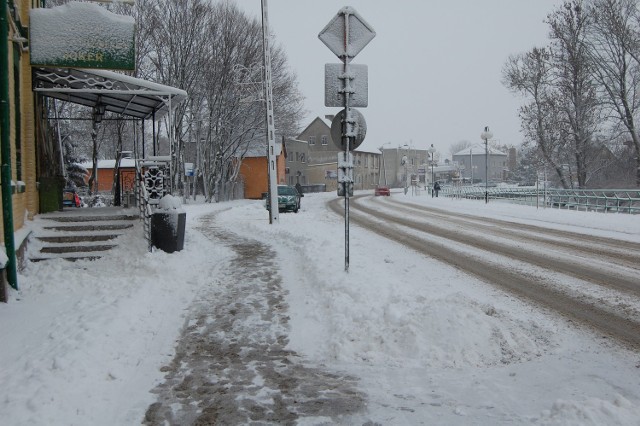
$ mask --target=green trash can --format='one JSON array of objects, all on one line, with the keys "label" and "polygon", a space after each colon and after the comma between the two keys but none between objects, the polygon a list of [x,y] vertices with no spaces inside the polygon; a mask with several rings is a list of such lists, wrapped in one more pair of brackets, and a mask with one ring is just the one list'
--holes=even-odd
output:
[{"label": "green trash can", "polygon": [[44,176],[39,178],[39,183],[38,188],[40,209],[40,213],[44,213],[58,211],[63,211],[63,191],[65,187],[65,180],[63,176],[47,177]]}]

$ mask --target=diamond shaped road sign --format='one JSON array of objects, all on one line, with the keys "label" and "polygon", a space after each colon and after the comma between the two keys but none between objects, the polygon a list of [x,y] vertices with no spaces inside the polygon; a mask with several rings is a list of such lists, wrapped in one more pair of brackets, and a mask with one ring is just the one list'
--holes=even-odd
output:
[{"label": "diamond shaped road sign", "polygon": [[372,27],[360,16],[354,8],[347,6],[341,9],[337,14],[318,35],[319,39],[335,54],[344,61],[349,62],[354,57],[374,38],[376,34]]}]

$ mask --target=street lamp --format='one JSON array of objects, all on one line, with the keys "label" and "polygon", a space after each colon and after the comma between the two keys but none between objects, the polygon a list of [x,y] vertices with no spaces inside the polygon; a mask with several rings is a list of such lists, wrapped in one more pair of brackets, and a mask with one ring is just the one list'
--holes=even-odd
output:
[{"label": "street lamp", "polygon": [[408,166],[408,162],[411,161],[413,165],[413,159],[410,155],[410,145],[405,143],[402,147],[403,148],[405,153],[402,158],[401,163],[404,167],[404,171],[405,189],[404,188],[405,195],[408,193],[409,183]]},{"label": "street lamp", "polygon": [[404,166],[404,182],[405,180],[404,190],[405,196],[408,192],[408,180],[407,173],[408,173],[407,169],[407,165],[408,159],[407,155],[404,155],[401,160],[401,165]]},{"label": "street lamp", "polygon": [[[384,177],[384,185],[387,186],[388,186],[387,181],[386,171],[384,155],[384,146],[389,144],[392,142],[386,142],[388,143],[384,143],[381,147],[377,148],[380,150],[382,159],[382,165]],[[380,175],[378,178],[378,184],[380,181]]]},{"label": "street lamp", "polygon": [[486,126],[481,134],[481,139],[484,140],[485,146],[485,203],[488,203],[488,140],[492,138],[493,136],[492,132],[490,131],[488,126]]},{"label": "street lamp", "polygon": [[434,174],[434,157],[435,149],[432,143],[430,147],[427,151],[430,153],[431,157],[431,172],[432,178],[430,187],[432,197],[433,199],[434,194],[433,194]]}]

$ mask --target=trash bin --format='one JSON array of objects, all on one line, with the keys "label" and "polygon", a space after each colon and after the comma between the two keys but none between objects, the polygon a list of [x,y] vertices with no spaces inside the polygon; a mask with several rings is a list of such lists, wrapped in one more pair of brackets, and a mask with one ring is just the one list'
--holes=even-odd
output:
[{"label": "trash bin", "polygon": [[47,177],[43,176],[39,178],[38,193],[39,197],[40,213],[44,213],[63,210],[63,190],[65,186],[65,178],[61,176]]},{"label": "trash bin", "polygon": [[166,195],[160,201],[157,208],[153,213],[151,219],[151,240],[153,246],[168,253],[182,250],[184,246],[184,241],[186,218],[186,212],[182,209],[179,199],[170,195]]}]

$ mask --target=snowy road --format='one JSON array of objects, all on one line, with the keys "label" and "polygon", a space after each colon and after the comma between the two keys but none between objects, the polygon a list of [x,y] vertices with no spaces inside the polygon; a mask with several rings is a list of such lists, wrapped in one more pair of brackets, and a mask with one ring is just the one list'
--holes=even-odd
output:
[{"label": "snowy road", "polygon": [[[379,234],[453,266],[511,293],[570,318],[595,329],[605,337],[614,338],[637,350],[640,346],[640,243],[565,231],[441,210],[421,205],[400,204],[384,197],[358,196],[351,200],[351,217],[354,222]],[[340,199],[330,202],[332,210],[341,214],[344,209]]]}]

